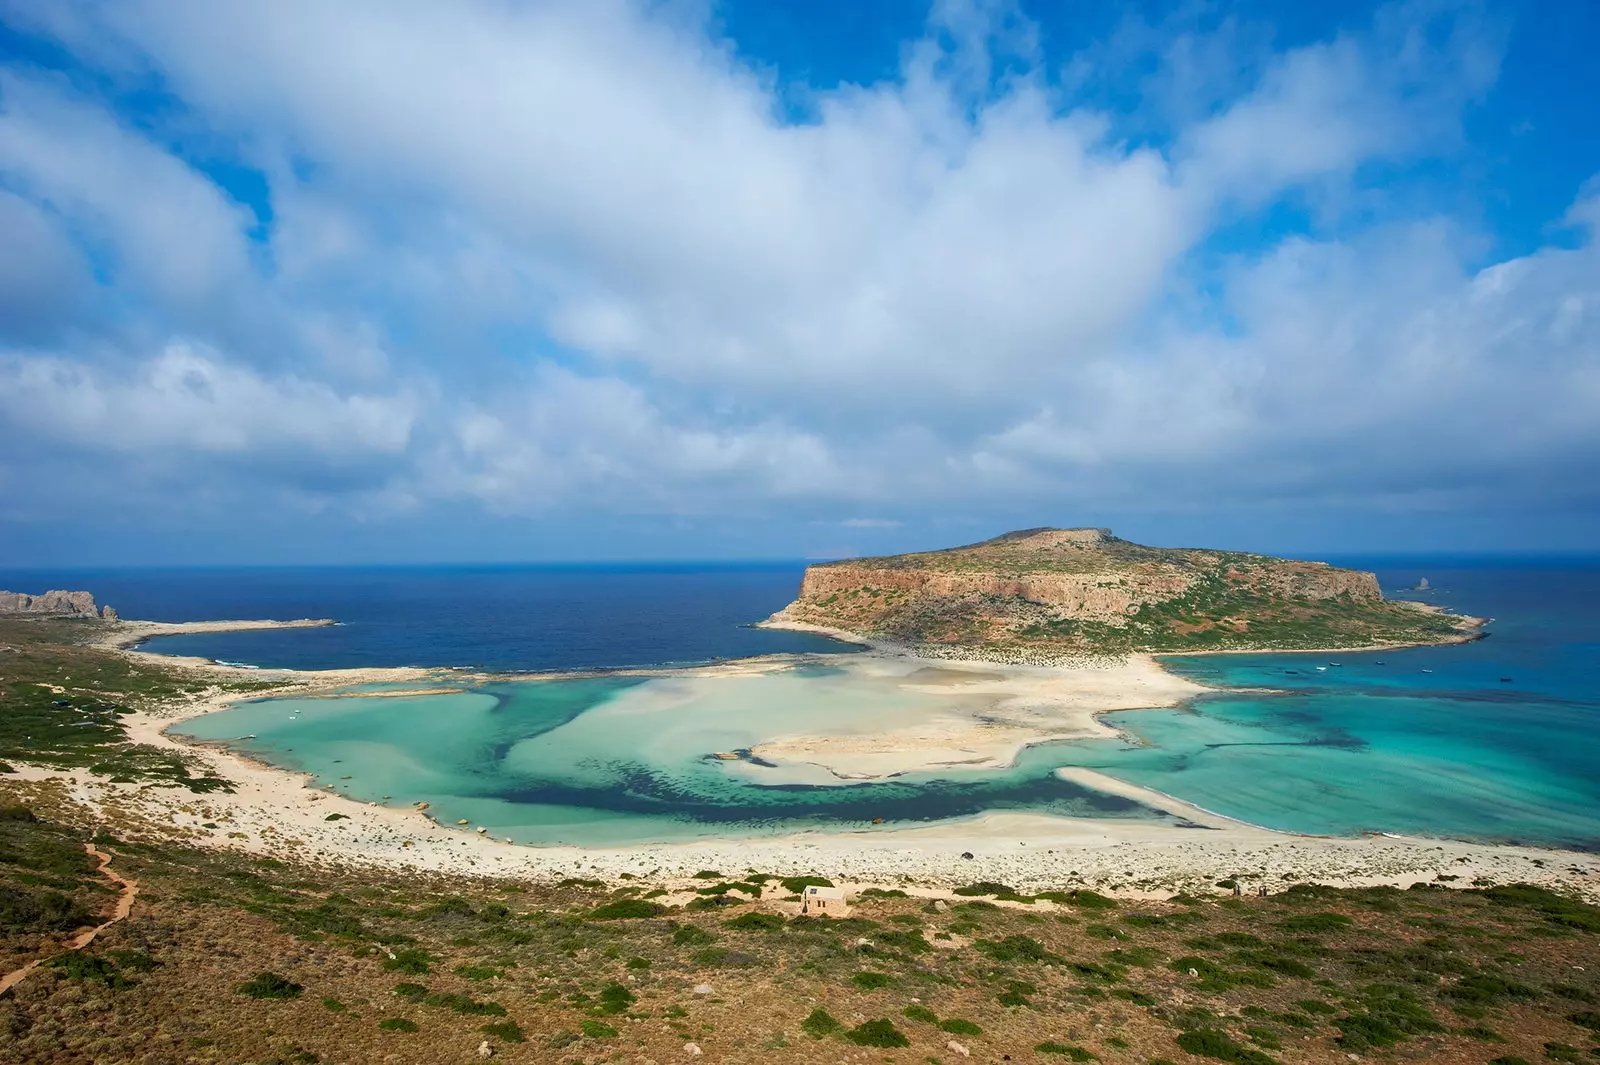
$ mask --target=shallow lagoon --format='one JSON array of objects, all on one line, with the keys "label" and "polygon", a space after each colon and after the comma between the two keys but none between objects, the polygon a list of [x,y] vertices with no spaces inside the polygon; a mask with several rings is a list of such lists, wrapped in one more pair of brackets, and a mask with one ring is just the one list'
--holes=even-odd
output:
[{"label": "shallow lagoon", "polygon": [[[1228,690],[1180,709],[1130,711],[1106,715],[1131,740],[1040,744],[1006,770],[948,770],[869,783],[776,780],[747,761],[719,762],[710,752],[739,750],[794,727],[798,717],[836,729],[883,727],[927,711],[928,705],[844,681],[844,670],[819,668],[702,683],[666,676],[495,684],[460,695],[261,702],[185,724],[185,733],[231,744],[363,800],[429,801],[442,820],[466,819],[523,842],[602,843],[857,826],[877,816],[891,822],[927,821],[996,809],[1023,809],[1077,816],[1174,819],[1130,800],[1097,794],[1052,776],[1059,765],[1085,766],[1248,822],[1290,831],[1335,834],[1381,831],[1600,849],[1600,624],[1591,605],[1600,599],[1600,566],[1428,567],[1443,604],[1496,617],[1491,638],[1470,645],[1358,654],[1218,656],[1168,659],[1169,669]],[[1379,569],[1387,585],[1413,583],[1422,572]]]},{"label": "shallow lagoon", "polygon": [[834,779],[825,783],[759,762],[718,758],[790,730],[803,715],[807,729],[837,733],[893,727],[935,711],[940,698],[836,669],[799,668],[739,677],[623,677],[493,684],[456,694],[259,701],[184,723],[178,731],[198,739],[222,742],[270,763],[305,772],[355,799],[404,806],[423,799],[446,824],[462,818],[520,842],[603,844],[859,826],[879,817],[888,822],[929,821],[999,809],[1025,809],[1079,817],[1142,818],[1181,824],[1181,819],[1121,797],[1097,793],[1053,776],[1059,745],[1040,745],[1003,770],[954,768],[869,782]]}]

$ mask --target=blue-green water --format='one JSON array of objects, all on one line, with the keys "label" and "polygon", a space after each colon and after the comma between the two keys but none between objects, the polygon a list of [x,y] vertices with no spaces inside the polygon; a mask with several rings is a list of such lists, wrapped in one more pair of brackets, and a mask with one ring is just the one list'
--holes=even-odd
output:
[{"label": "blue-green water", "polygon": [[198,739],[221,741],[274,764],[306,772],[350,797],[402,806],[424,800],[446,824],[462,818],[520,842],[602,844],[862,825],[871,821],[928,821],[1000,809],[1026,809],[1072,816],[1182,820],[1120,797],[1095,792],[1051,775],[1062,762],[1046,745],[1027,750],[1014,766],[1002,770],[952,769],[867,782],[832,779],[818,784],[814,770],[719,759],[714,753],[739,751],[788,730],[802,714],[809,730],[849,731],[853,722],[893,728],[938,710],[940,699],[848,670],[804,668],[733,678],[613,678],[492,684],[455,694],[258,701],[188,722],[182,731]]},{"label": "blue-green water", "polygon": [[800,779],[749,761],[720,761],[709,753],[750,748],[807,720],[807,731],[900,726],[938,711],[937,699],[863,680],[845,668],[816,668],[713,681],[666,677],[499,684],[455,695],[262,702],[203,718],[185,727],[197,737],[227,741],[269,761],[308,772],[354,797],[403,805],[426,799],[443,821],[464,818],[522,842],[600,843],[852,826],[880,817],[890,822],[930,821],[996,809],[1034,810],[1074,816],[1177,820],[1158,810],[1061,781],[1052,774],[1060,765],[1086,766],[1251,823],[1320,835],[1378,831],[1600,849],[1600,627],[1591,605],[1600,600],[1600,565],[1449,565],[1436,563],[1424,570],[1379,569],[1387,588],[1430,577],[1442,606],[1495,617],[1488,639],[1460,646],[1355,654],[1213,656],[1169,659],[1169,668],[1222,690],[1179,709],[1130,711],[1107,716],[1129,738],[1032,747],[1006,769],[953,768],[872,782]]}]

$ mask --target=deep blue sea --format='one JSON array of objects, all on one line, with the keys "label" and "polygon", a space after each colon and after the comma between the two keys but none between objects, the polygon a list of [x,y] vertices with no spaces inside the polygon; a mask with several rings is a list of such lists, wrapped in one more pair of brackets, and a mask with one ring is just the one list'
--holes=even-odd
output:
[{"label": "deep blue sea", "polygon": [[11,590],[86,589],[127,618],[162,621],[333,618],[338,627],[208,634],[162,638],[148,649],[260,666],[311,669],[386,666],[470,667],[494,671],[544,671],[695,663],[773,653],[847,651],[854,647],[813,635],[749,627],[792,601],[804,571],[803,563],[691,565],[128,569],[0,572],[0,587]]},{"label": "deep blue sea", "polygon": [[[829,787],[761,787],[705,761],[702,747],[740,728],[740,705],[685,704],[678,712],[705,720],[659,724],[648,758],[607,754],[605,720],[627,685],[598,681],[511,685],[426,701],[358,699],[249,705],[194,723],[208,738],[259,735],[253,754],[326,777],[359,798],[429,798],[440,810],[517,833],[518,840],[620,840],[838,824],[875,813],[891,821],[924,821],[990,809],[1037,809],[1078,816],[1162,816],[1057,780],[1056,766],[1084,765],[1251,823],[1323,835],[1376,831],[1600,849],[1600,559],[1347,559],[1336,562],[1377,571],[1386,592],[1493,619],[1486,639],[1464,645],[1385,652],[1174,657],[1168,667],[1221,690],[1180,708],[1109,714],[1130,740],[1047,744],[1028,750],[1014,767],[984,776],[894,780]],[[155,641],[150,649],[263,665],[317,668],[363,665],[469,666],[510,671],[688,663],[774,652],[849,650],[829,640],[746,627],[790,601],[803,566],[730,566],[144,570],[0,573],[0,586],[36,592],[47,587],[87,588],[127,616],[163,620],[329,616],[339,628],[182,637]],[[780,714],[758,696],[748,716]],[[571,763],[572,744],[583,744],[582,767]],[[1406,592],[1426,575],[1433,591]]]}]

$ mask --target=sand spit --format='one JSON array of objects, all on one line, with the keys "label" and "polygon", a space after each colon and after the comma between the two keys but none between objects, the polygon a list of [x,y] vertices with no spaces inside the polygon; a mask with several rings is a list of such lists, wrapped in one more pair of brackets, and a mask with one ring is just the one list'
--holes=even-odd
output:
[{"label": "sand spit", "polygon": [[[827,875],[846,885],[895,887],[932,895],[975,880],[999,881],[1025,891],[1081,885],[1124,897],[1164,897],[1178,891],[1214,891],[1222,878],[1277,890],[1297,881],[1361,886],[1530,882],[1572,890],[1600,902],[1600,855],[1392,836],[1325,838],[1280,833],[1236,822],[1164,795],[1081,769],[1058,770],[1066,780],[1139,800],[1181,818],[1190,828],[1145,821],[1080,819],[1004,811],[918,827],[866,826],[841,831],[607,848],[518,846],[483,832],[438,824],[423,811],[363,803],[310,786],[308,777],[259,764],[227,750],[184,744],[164,733],[172,724],[246,699],[331,692],[354,684],[403,683],[424,691],[483,678],[446,670],[372,669],[326,671],[248,670],[121,649],[122,655],[189,667],[201,676],[276,682],[246,695],[216,687],[125,719],[132,740],[187,753],[235,785],[234,793],[199,794],[146,784],[117,784],[89,773],[22,766],[5,780],[62,791],[115,831],[135,838],[164,838],[327,866],[534,880],[574,877],[615,880],[626,874],[671,886],[705,869]],[[1122,664],[1048,667],[893,660],[877,651],[862,667],[900,672],[912,683],[973,686],[1016,717],[992,734],[956,722],[897,737],[790,737],[772,742],[776,752],[879,773],[894,762],[920,765],[969,749],[1002,765],[1013,756],[1025,729],[1109,729],[1094,718],[1109,709],[1170,704],[1201,690],[1146,659]],[[793,665],[793,655],[771,660],[720,664],[693,671],[702,676],[735,675]]]},{"label": "sand spit", "polygon": [[1117,710],[1171,707],[1209,689],[1163,670],[1150,656],[1134,656],[1122,661],[1098,661],[1076,666],[1014,666],[986,663],[922,660],[867,654],[838,657],[844,664],[864,672],[898,676],[901,690],[946,697],[950,708],[907,727],[842,735],[798,733],[773,738],[751,748],[751,755],[775,766],[814,765],[841,779],[864,780],[958,766],[970,768],[1003,768],[1013,764],[1023,747],[1049,741],[1116,737],[1118,732],[1102,722],[1099,715]]}]

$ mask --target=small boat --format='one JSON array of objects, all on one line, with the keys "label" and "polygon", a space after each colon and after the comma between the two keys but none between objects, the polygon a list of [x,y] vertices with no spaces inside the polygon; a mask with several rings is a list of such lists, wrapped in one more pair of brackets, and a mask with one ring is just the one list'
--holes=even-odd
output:
[{"label": "small boat", "polygon": [[1342,663],[1336,662],[1330,662],[1328,666],[1335,667],[1340,667]]},{"label": "small boat", "polygon": [[1432,669],[1428,669],[1424,668],[1419,671],[1426,674],[1431,674],[1434,672]]},{"label": "small boat", "polygon": [[1325,671],[1329,667],[1323,666],[1315,667],[1317,671]]},{"label": "small boat", "polygon": [[1498,679],[1500,683],[1512,683],[1513,678],[1509,677],[1502,677]]}]

